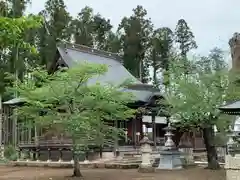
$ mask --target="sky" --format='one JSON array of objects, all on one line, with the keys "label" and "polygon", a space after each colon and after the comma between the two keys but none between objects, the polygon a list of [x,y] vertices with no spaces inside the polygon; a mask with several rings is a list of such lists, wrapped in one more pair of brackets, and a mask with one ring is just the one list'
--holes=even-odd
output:
[{"label": "sky", "polygon": [[[229,50],[228,41],[235,32],[240,31],[240,0],[175,0],[123,0],[119,1],[109,0],[65,0],[68,10],[72,16],[76,16],[84,6],[89,6],[94,9],[95,13],[99,13],[106,18],[110,19],[112,24],[116,27],[124,16],[130,16],[132,13],[132,9],[141,4],[148,12],[148,15],[152,20],[156,28],[166,26],[174,30],[177,22],[181,18],[185,19],[192,30],[195,36],[198,47],[195,53],[206,56],[210,49],[217,46],[228,52]],[[44,7],[45,0],[32,0],[32,4],[28,8],[27,12],[36,13],[43,9]]]}]

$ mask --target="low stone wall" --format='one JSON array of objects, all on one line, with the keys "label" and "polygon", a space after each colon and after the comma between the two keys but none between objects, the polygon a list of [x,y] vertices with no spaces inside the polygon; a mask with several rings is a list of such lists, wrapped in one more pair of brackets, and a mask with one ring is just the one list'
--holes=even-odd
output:
[{"label": "low stone wall", "polygon": [[[118,169],[136,169],[139,167],[139,163],[132,163],[110,162],[87,162],[89,163],[80,162],[80,167],[83,168],[99,168]],[[73,162],[49,162],[43,161],[45,162],[29,161],[13,161],[6,164],[9,166],[20,166],[37,167],[41,167],[58,168],[73,168]]]},{"label": "low stone wall", "polygon": [[226,176],[226,180],[240,180],[240,156],[239,154],[234,156],[230,155],[226,155],[225,162]]}]

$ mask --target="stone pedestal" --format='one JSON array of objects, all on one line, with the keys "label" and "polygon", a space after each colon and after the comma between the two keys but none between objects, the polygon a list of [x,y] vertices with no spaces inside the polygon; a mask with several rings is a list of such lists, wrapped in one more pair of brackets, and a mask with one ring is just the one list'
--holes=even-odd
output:
[{"label": "stone pedestal", "polygon": [[189,138],[188,139],[188,134],[184,134],[180,140],[179,147],[178,145],[179,150],[181,153],[181,155],[182,163],[187,166],[190,165],[194,165],[194,159],[193,152],[193,148]]},{"label": "stone pedestal", "polygon": [[234,155],[236,156],[228,155],[226,155],[225,160],[226,177],[226,180],[240,180],[240,155],[238,154]]},{"label": "stone pedestal", "polygon": [[165,151],[161,151],[160,154],[160,158],[159,167],[158,165],[157,169],[168,170],[182,169],[182,163],[181,161],[180,152],[176,150],[172,150],[168,151],[167,150]]},{"label": "stone pedestal", "polygon": [[189,147],[185,147],[187,148],[179,148],[179,152],[180,151],[182,155],[183,163],[185,165],[194,165],[194,159],[193,152],[193,148]]},{"label": "stone pedestal", "polygon": [[152,147],[151,147],[153,144],[153,142],[148,139],[149,138],[145,136],[140,142],[141,148],[141,159],[142,161],[139,167],[138,171],[144,173],[154,172],[155,169],[153,168],[150,160],[151,160]]}]

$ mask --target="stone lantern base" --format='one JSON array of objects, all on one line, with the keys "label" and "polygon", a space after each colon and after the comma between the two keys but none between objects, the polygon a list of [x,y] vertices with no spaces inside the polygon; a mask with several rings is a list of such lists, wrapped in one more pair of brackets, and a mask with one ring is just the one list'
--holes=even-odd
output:
[{"label": "stone lantern base", "polygon": [[155,172],[155,168],[151,166],[146,166],[140,165],[138,169],[138,172],[143,173],[151,173]]},{"label": "stone lantern base", "polygon": [[226,159],[225,165],[226,173],[226,180],[240,180],[240,175],[239,177],[240,169],[240,154],[236,154],[235,156],[230,155],[226,155],[225,159]]},{"label": "stone lantern base", "polygon": [[183,167],[182,168],[182,163],[180,154],[182,154],[179,151],[175,150],[164,150],[166,151],[161,151],[160,154],[160,158],[159,167],[158,165],[157,169],[168,170],[173,170],[182,169]]}]

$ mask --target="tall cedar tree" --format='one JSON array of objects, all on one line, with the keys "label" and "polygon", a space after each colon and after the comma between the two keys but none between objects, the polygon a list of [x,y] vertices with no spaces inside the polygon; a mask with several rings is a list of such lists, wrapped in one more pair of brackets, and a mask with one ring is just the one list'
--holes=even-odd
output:
[{"label": "tall cedar tree", "polygon": [[153,76],[153,83],[158,86],[159,85],[159,81],[157,75],[161,69],[164,74],[168,74],[165,72],[168,72],[169,68],[169,62],[171,58],[171,52],[173,44],[173,33],[171,29],[167,27],[163,27],[163,28],[156,29],[153,34],[152,41],[152,55],[151,60],[152,58]]},{"label": "tall cedar tree", "polygon": [[78,15],[77,18],[72,20],[71,26],[73,31],[72,31],[74,38],[76,44],[86,45],[84,46],[93,47],[102,50],[118,53],[120,48],[120,42],[118,36],[114,34],[111,30],[112,26],[109,19],[106,19],[99,14],[94,14],[93,9],[87,6],[85,6]]},{"label": "tall cedar tree", "polygon": [[[45,26],[40,29],[39,28],[38,37],[38,45],[40,56],[40,60],[39,64],[43,65],[48,66],[50,62],[52,62],[55,56],[56,50],[56,44],[58,39],[63,40],[70,40],[71,36],[70,26],[71,18],[69,14],[66,9],[66,6],[63,0],[48,0],[45,4],[45,9],[39,14],[44,16],[46,21],[46,26]],[[49,32],[49,34],[48,35],[47,28]]]},{"label": "tall cedar tree", "polygon": [[93,47],[94,43],[94,31],[93,27],[94,23],[94,18],[93,9],[87,6],[86,5],[78,14],[77,18],[72,20],[71,26],[73,27],[73,34],[75,43],[78,44],[84,45],[89,47]]},{"label": "tall cedar tree", "polygon": [[178,20],[175,31],[175,41],[179,46],[181,56],[184,63],[185,69],[186,67],[185,74],[188,73],[187,66],[187,54],[190,50],[198,48],[197,47],[197,43],[196,45],[195,37],[193,34],[193,33],[187,23],[184,19],[179,19],[181,20]]},{"label": "tall cedar tree", "polygon": [[147,11],[141,6],[137,6],[137,8],[133,9],[133,15],[129,17],[124,17],[121,22],[118,29],[119,32],[123,34],[121,36],[121,40],[123,51],[124,66],[136,77],[141,78],[142,82],[147,82],[149,77],[149,62],[147,59],[147,53],[149,52],[150,48],[150,41],[153,28],[153,26],[151,20],[146,17],[147,15]]}]

